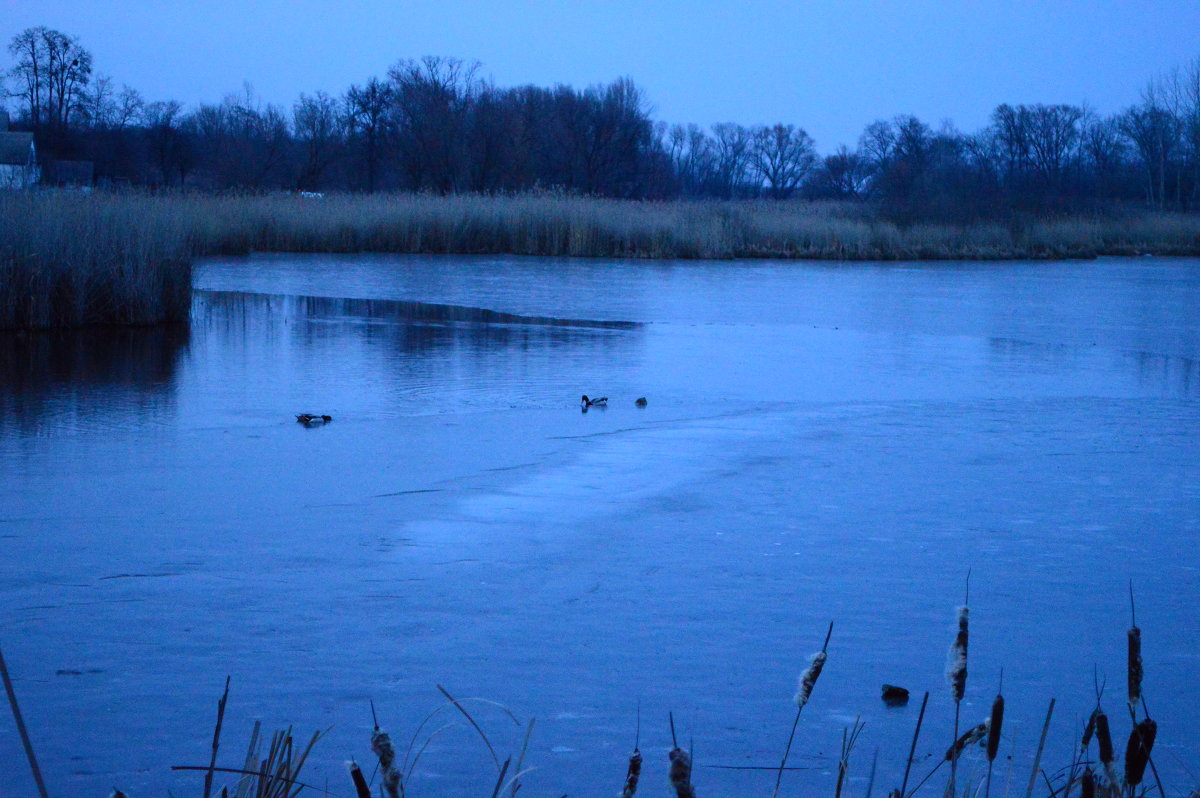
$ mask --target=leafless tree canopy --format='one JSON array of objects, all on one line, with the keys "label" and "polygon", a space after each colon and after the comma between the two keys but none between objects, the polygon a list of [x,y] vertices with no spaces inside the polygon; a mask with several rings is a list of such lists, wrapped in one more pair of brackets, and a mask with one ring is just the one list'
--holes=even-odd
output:
[{"label": "leafless tree canopy", "polygon": [[146,101],[135,89],[93,72],[92,56],[73,36],[40,26],[15,35],[8,46],[12,60],[3,84],[18,127],[33,131],[45,158],[92,160],[101,179],[149,185],[187,185],[212,189],[470,192],[548,191],[627,198],[828,198],[869,203],[901,222],[935,217],[952,221],[1018,212],[1099,208],[1122,202],[1193,211],[1200,202],[1200,60],[1149,80],[1136,106],[1104,117],[1087,108],[1068,104],[998,105],[984,129],[966,134],[945,123],[936,130],[918,118],[905,115],[869,123],[854,148],[843,146],[822,157],[803,127],[789,122],[748,128],[732,122],[709,126],[656,122],[644,92],[628,77],[581,89],[565,85],[500,87],[482,78],[479,62],[432,56],[397,61],[383,77],[371,76],[340,94],[302,94],[288,111],[258,99],[249,85],[218,102],[188,109],[171,100]]}]

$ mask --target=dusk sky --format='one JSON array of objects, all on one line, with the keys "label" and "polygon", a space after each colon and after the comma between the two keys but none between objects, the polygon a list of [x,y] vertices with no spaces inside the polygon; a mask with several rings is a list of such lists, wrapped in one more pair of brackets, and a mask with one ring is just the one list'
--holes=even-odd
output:
[{"label": "dusk sky", "polygon": [[249,81],[264,100],[289,106],[301,91],[341,93],[348,85],[385,72],[397,59],[432,54],[481,60],[483,75],[502,85],[567,83],[580,87],[629,75],[646,91],[656,118],[671,122],[795,123],[807,129],[823,152],[856,140],[867,122],[910,112],[935,125],[948,118],[967,131],[983,126],[991,109],[1001,102],[1085,102],[1104,113],[1135,103],[1148,77],[1200,57],[1200,2],[1196,0],[1113,1],[1089,0],[938,2],[751,0],[736,3],[695,0],[576,2],[348,0],[344,2],[209,0],[193,3],[92,0],[0,0],[0,34],[6,42],[27,26],[46,25],[77,36],[94,54],[97,71],[140,89],[148,100],[178,99],[186,103],[213,102]]}]

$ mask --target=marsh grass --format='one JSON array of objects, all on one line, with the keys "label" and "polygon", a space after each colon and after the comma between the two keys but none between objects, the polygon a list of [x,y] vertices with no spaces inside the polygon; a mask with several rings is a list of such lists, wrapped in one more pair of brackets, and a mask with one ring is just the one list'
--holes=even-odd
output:
[{"label": "marsh grass", "polygon": [[[1163,214],[1121,214],[1092,218],[1067,217],[1018,223],[922,224],[903,226],[875,217],[867,206],[829,202],[640,202],[542,194],[507,196],[391,195],[330,195],[319,199],[288,195],[254,196],[182,195],[166,199],[186,224],[198,254],[234,254],[255,251],[298,252],[377,252],[447,254],[484,254],[691,259],[792,258],[847,260],[979,259],[1092,257],[1102,254],[1200,254],[1200,217]],[[137,204],[158,199],[130,196],[98,199]]]},{"label": "marsh grass", "polygon": [[69,327],[73,326],[154,324],[186,320],[190,303],[190,254],[184,220],[177,217],[163,200],[99,197],[62,193],[0,193],[0,329]]},{"label": "marsh grass", "polygon": [[390,194],[325,196],[102,193],[38,192],[0,194],[0,328],[34,328],[107,324],[151,324],[187,318],[191,257],[252,252],[482,254],[665,259],[719,259],[750,258],[868,260],[1082,258],[1100,255],[1200,255],[1200,216],[1142,212],[1114,213],[1102,216],[1019,219],[1001,223],[899,225],[875,215],[868,206],[833,202],[640,202],[544,194],[508,196]]}]

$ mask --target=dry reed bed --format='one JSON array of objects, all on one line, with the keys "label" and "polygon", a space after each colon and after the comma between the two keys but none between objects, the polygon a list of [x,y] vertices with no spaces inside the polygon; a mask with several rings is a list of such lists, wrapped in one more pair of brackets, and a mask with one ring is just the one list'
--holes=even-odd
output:
[{"label": "dry reed bed", "polygon": [[404,195],[301,197],[295,196],[223,197],[193,195],[176,198],[179,215],[187,219],[199,252],[232,254],[253,251],[306,252],[370,252],[702,259],[762,258],[864,260],[1066,258],[1116,254],[1200,254],[1200,216],[1133,214],[1100,218],[1061,218],[1022,224],[981,223],[963,226],[936,224],[899,225],[871,217],[864,207],[838,203],[776,202],[639,202],[545,195],[505,197]]},{"label": "dry reed bed", "polygon": [[105,324],[153,324],[186,319],[190,302],[190,253],[183,221],[165,212],[143,212],[144,204],[134,205],[127,200],[60,193],[0,193],[0,328],[42,328]]},{"label": "dry reed bed", "polygon": [[1114,254],[1200,255],[1200,216],[1140,213],[1100,218],[1060,218],[1017,224],[899,225],[873,217],[865,206],[826,202],[636,202],[539,194],[506,197],[413,195],[241,196],[190,194],[92,194],[46,191],[0,194],[0,329],[98,324],[148,324],[186,319],[192,256],[260,251],[342,253],[360,252],[529,255],[674,259],[770,258],[856,260],[1067,258]]}]

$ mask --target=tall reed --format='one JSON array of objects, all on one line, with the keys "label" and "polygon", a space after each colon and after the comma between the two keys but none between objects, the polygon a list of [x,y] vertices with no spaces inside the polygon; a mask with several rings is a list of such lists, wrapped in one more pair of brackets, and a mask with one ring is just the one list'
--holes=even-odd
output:
[{"label": "tall reed", "polygon": [[798,690],[794,697],[794,702],[797,708],[793,724],[778,771],[777,778],[773,793],[773,798],[778,795],[782,778],[794,739],[802,710],[807,703],[826,662],[828,646],[834,623],[830,622],[822,649],[811,656],[809,665],[802,673],[799,679]]},{"label": "tall reed", "polygon": [[[954,733],[955,740],[958,739],[961,703],[964,696],[967,677],[969,626],[969,607],[964,604],[957,609],[957,630],[954,641],[949,650],[946,674],[955,706]],[[952,797],[955,793],[958,753],[952,745],[953,756],[947,755],[951,763],[951,771],[948,792]]]},{"label": "tall reed", "polygon": [[[988,764],[986,780],[985,798],[989,798],[993,772],[994,761],[997,755],[1003,723],[1004,709],[1004,699],[1001,691],[997,695],[993,702],[988,730],[987,745],[987,756]],[[1001,674],[1001,686],[1003,678]]]}]

